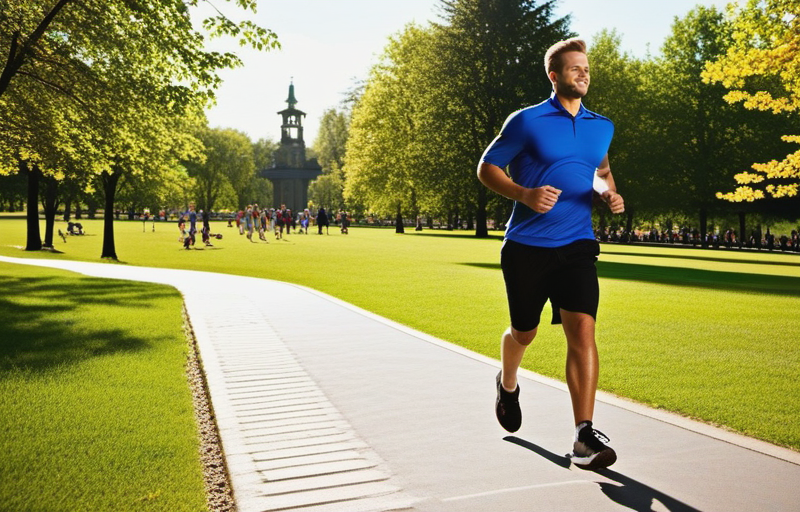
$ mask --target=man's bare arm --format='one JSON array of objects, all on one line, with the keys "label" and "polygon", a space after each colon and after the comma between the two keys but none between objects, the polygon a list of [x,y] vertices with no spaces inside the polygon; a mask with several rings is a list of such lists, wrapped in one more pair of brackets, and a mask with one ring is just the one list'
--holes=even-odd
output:
[{"label": "man's bare arm", "polygon": [[538,213],[546,213],[551,210],[557,201],[561,191],[549,185],[536,188],[527,188],[516,183],[499,167],[486,162],[481,162],[477,171],[478,178],[487,188],[510,199],[523,203]]},{"label": "man's bare arm", "polygon": [[624,201],[621,195],[616,192],[616,187],[613,176],[611,172],[608,155],[606,154],[597,170],[597,175],[607,183],[609,190],[605,191],[601,196],[608,205],[612,212],[616,214],[624,212]]}]

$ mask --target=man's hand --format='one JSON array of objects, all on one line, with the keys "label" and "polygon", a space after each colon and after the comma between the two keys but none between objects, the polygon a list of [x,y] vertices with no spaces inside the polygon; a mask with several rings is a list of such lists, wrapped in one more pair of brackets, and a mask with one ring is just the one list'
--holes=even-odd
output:
[{"label": "man's hand", "polygon": [[621,195],[609,190],[605,192],[601,196],[608,205],[612,213],[617,214],[624,212],[624,201]]},{"label": "man's hand", "polygon": [[553,208],[556,203],[562,191],[552,186],[546,185],[545,186],[536,188],[525,189],[521,201],[526,205],[538,213],[547,213]]}]

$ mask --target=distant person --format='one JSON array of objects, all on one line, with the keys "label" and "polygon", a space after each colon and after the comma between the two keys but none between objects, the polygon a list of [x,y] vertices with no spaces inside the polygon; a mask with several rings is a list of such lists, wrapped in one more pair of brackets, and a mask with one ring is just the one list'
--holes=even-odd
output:
[{"label": "distant person", "polygon": [[300,215],[300,229],[304,234],[308,234],[308,229],[310,221],[310,214],[309,209],[306,208]]},{"label": "distant person", "polygon": [[244,220],[245,222],[245,230],[247,238],[252,242],[253,228],[254,227],[253,222],[253,206],[249,204],[245,210]]},{"label": "distant person", "polygon": [[213,247],[210,241],[211,232],[210,231],[210,217],[209,212],[200,210],[201,217],[203,226],[201,231],[202,235],[202,240],[205,246]]},{"label": "distant person", "polygon": [[83,235],[84,233],[82,224],[78,222],[68,222],[68,225],[67,230],[70,235]]},{"label": "distant person", "polygon": [[197,215],[195,211],[195,207],[194,204],[190,204],[189,209],[188,215],[189,223],[189,232],[192,237],[192,246],[194,243],[194,237],[197,231],[196,228]]},{"label": "distant person", "polygon": [[591,83],[585,42],[578,39],[569,39],[552,45],[545,54],[545,67],[553,88],[550,98],[537,105],[518,110],[509,116],[499,134],[484,152],[478,170],[478,178],[489,189],[515,201],[501,252],[501,265],[506,285],[511,324],[501,337],[501,369],[496,378],[496,417],[503,428],[510,432],[518,431],[522,421],[517,373],[527,347],[536,337],[543,307],[549,298],[553,311],[553,323],[562,323],[567,342],[566,378],[572,404],[575,430],[571,461],[580,468],[590,470],[608,467],[616,461],[616,452],[608,445],[609,439],[593,427],[593,421],[599,366],[595,335],[595,324],[599,295],[596,261],[600,250],[592,229],[593,179],[596,175],[602,183],[595,186],[614,214],[624,212],[623,198],[617,194],[609,163],[608,151],[615,127],[610,120],[586,109],[581,102]]},{"label": "distant person", "polygon": [[286,208],[283,212],[283,216],[284,224],[286,228],[286,234],[290,234],[291,230],[294,226],[294,219],[290,208]]},{"label": "distant person", "polygon": [[266,236],[266,232],[269,228],[269,211],[265,208],[260,211],[259,238],[263,241],[268,242]]},{"label": "distant person", "polygon": [[326,212],[324,208],[320,208],[317,214],[316,221],[318,228],[318,234],[321,235],[324,226],[326,234],[328,234],[329,221]]},{"label": "distant person", "polygon": [[238,228],[240,235],[243,235],[245,226],[244,227],[244,222],[243,218],[245,213],[244,210],[240,209],[237,213],[235,220],[236,222],[236,227]]},{"label": "distant person", "polygon": [[276,239],[282,239],[285,226],[285,209],[281,208],[281,209],[276,210],[275,214],[276,216]]}]

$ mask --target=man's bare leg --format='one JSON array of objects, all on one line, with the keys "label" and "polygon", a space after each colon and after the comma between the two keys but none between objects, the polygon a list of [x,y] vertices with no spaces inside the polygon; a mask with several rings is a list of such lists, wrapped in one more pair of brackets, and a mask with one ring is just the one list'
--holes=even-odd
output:
[{"label": "man's bare leg", "polygon": [[518,331],[510,326],[503,334],[501,342],[502,382],[503,388],[507,391],[513,392],[517,386],[517,372],[522,361],[527,346],[532,342],[536,335],[538,328],[528,331]]},{"label": "man's bare leg", "polygon": [[560,312],[568,346],[566,365],[566,378],[572,402],[575,424],[585,421],[592,421],[599,373],[599,360],[595,340],[595,321],[592,316],[584,313],[569,312],[561,308]]}]

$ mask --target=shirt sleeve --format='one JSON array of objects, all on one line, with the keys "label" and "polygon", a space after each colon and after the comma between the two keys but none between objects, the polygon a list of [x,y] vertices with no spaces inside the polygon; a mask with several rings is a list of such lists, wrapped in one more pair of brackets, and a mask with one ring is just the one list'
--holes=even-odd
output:
[{"label": "shirt sleeve", "polygon": [[492,164],[503,169],[524,149],[525,141],[521,111],[517,111],[508,117],[503,126],[500,133],[487,148],[480,161]]}]

